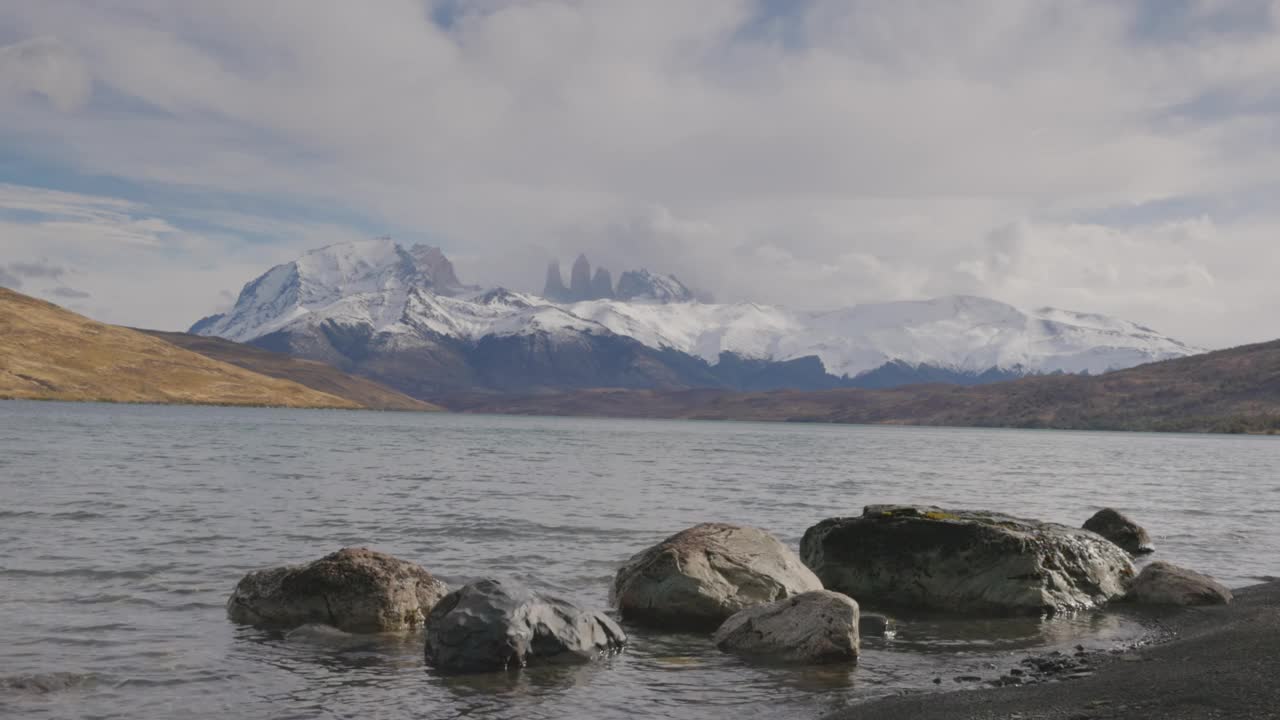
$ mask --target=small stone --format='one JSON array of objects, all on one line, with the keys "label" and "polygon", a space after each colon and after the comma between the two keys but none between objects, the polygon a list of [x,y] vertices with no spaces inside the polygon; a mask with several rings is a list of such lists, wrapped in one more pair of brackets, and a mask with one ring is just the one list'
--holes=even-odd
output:
[{"label": "small stone", "polygon": [[954,677],[954,681],[958,683],[964,683],[981,682],[982,678],[978,676],[968,675]]},{"label": "small stone", "polygon": [[1021,669],[1014,668],[1009,671],[1009,675],[1017,677],[1021,677],[1025,675],[1025,671]]},{"label": "small stone", "polygon": [[749,607],[772,602],[805,592],[823,590],[823,584],[793,551],[771,534],[757,528],[719,523],[707,523],[686,529],[633,556],[616,573],[610,596],[625,619],[668,629],[681,627],[714,629],[734,614]]},{"label": "small stone", "polygon": [[862,614],[858,622],[860,636],[865,637],[875,637],[890,638],[896,635],[896,624],[893,619],[881,614]]},{"label": "small stone", "polygon": [[1121,513],[1111,508],[1105,508],[1097,513],[1084,523],[1083,528],[1102,536],[1132,554],[1146,554],[1154,551],[1154,547],[1146,530]]},{"label": "small stone", "polygon": [[1134,581],[1125,597],[1126,601],[1149,605],[1191,606],[1200,605],[1226,605],[1233,601],[1232,592],[1209,576],[1158,560],[1146,566]]},{"label": "small stone", "polygon": [[436,605],[428,618],[425,642],[425,661],[440,672],[467,673],[518,669],[530,664],[553,662],[584,662],[622,649],[627,641],[625,632],[603,613],[583,610],[565,600],[540,593],[514,582],[486,579],[469,584],[449,594]]},{"label": "small stone", "polygon": [[770,603],[749,607],[728,618],[714,634],[713,639],[719,649],[740,654],[767,657],[782,661],[812,663],[841,662],[856,662],[859,655],[859,608],[854,600],[842,594],[826,590],[803,593]]},{"label": "small stone", "polygon": [[346,548],[305,565],[285,566],[251,572],[239,581],[226,606],[228,616],[233,622],[257,626],[290,629],[309,624],[323,624],[351,633],[415,632],[422,628],[426,617],[448,590],[447,586],[418,565],[364,548]]}]

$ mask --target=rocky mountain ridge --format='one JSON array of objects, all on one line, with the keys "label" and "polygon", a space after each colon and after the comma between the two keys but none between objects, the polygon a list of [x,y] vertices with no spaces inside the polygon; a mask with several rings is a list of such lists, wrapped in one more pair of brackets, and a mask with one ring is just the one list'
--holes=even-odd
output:
[{"label": "rocky mountain ridge", "polygon": [[387,237],[321,248],[271,270],[246,285],[231,311],[199,321],[191,330],[325,362],[377,379],[420,398],[462,391],[539,391],[600,387],[665,388],[714,387],[736,389],[883,387],[925,380],[973,384],[1038,373],[1096,373],[1194,353],[1195,349],[1128,321],[1046,308],[1027,312],[986,298],[955,296],[923,301],[866,304],[820,313],[752,303],[701,303],[677,279],[644,271],[626,271],[603,298],[610,274],[579,256],[566,289],[554,264],[548,271],[548,291],[595,298],[566,303],[500,288],[486,290],[461,284],[443,252],[427,246],[401,247]]},{"label": "rocky mountain ridge", "polygon": [[585,254],[580,254],[572,265],[569,286],[565,286],[558,261],[552,261],[548,267],[542,297],[555,303],[571,303],[599,300],[644,301],[668,303],[692,302],[695,298],[694,293],[673,275],[658,275],[645,269],[626,271],[622,273],[615,289],[610,271],[603,267],[595,268],[594,273]]}]

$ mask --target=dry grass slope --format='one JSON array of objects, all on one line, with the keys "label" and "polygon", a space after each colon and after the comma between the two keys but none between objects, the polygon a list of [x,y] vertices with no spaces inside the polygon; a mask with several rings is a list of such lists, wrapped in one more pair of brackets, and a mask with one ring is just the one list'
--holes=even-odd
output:
[{"label": "dry grass slope", "polygon": [[296,382],[316,390],[351,400],[368,409],[416,411],[443,411],[441,407],[415,399],[371,380],[345,373],[327,364],[294,358],[290,356],[219,338],[141,329],[142,332],[177,346],[219,361],[229,363],[260,374]]},{"label": "dry grass slope", "polygon": [[262,375],[191,352],[136,331],[96,322],[46,302],[0,287],[0,397],[50,400],[171,403],[331,408],[359,408],[360,404],[289,381]]}]

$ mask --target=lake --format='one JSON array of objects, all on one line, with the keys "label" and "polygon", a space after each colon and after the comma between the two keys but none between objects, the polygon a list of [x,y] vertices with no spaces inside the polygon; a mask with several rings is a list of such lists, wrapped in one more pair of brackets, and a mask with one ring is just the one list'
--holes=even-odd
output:
[{"label": "lake", "polygon": [[247,570],[314,559],[345,546],[366,545],[418,563],[453,585],[486,576],[512,577],[590,607],[605,608],[612,572],[629,556],[689,525],[717,521],[757,525],[796,547],[805,528],[829,516],[859,513],[866,503],[913,502],[983,509],[1078,525],[1103,505],[1119,507],[1149,528],[1162,558],[1208,572],[1234,588],[1280,572],[1280,439],[1258,437],[543,418],[393,413],[7,402],[0,404],[0,715],[31,718],[601,718],[815,718],[864,698],[907,690],[955,687],[951,677],[1012,664],[1026,650],[1073,646],[1108,647],[1143,635],[1142,621],[1119,611],[1055,619],[987,621],[904,618],[896,639],[866,639],[858,667],[790,668],[754,664],[720,654],[703,636],[661,634],[632,628],[628,652],[591,665],[459,678],[437,677],[423,664],[421,638],[400,641],[310,630],[276,633],[234,626],[222,604]]}]

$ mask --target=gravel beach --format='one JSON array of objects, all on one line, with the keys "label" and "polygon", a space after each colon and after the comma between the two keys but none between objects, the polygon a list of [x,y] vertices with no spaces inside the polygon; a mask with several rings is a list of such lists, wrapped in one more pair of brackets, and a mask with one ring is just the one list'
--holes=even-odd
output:
[{"label": "gravel beach", "polygon": [[1238,590],[1233,605],[1178,610],[1161,619],[1169,634],[1169,640],[1116,655],[1102,655],[1092,660],[1093,672],[1085,677],[1030,685],[902,696],[873,701],[829,716],[828,720],[955,720],[963,718],[989,720],[1088,720],[1108,718],[1159,718],[1165,720],[1212,718],[1233,719],[1280,718],[1280,580]]}]

